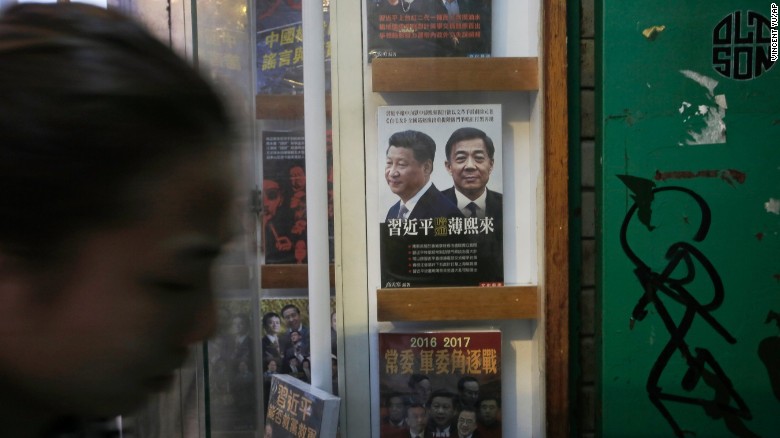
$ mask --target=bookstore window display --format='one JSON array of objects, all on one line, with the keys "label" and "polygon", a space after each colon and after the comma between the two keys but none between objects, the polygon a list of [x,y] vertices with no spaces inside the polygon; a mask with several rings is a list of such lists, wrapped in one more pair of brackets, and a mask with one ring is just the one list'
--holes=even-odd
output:
[{"label": "bookstore window display", "polygon": [[[369,289],[369,307],[376,308],[377,325],[368,328],[377,330],[379,338],[410,330],[419,334],[482,326],[487,320],[511,328],[515,319],[536,319],[532,326],[544,328],[531,339],[531,345],[547,345],[547,362],[541,364],[549,378],[538,387],[547,397],[531,396],[532,404],[546,403],[538,409],[548,417],[532,429],[558,436],[567,428],[565,381],[567,331],[566,318],[567,255],[565,133],[565,87],[558,88],[566,67],[556,68],[553,59],[563,65],[563,3],[543,2],[540,23],[542,39],[539,43],[543,58],[537,58],[534,50],[516,54],[506,48],[507,28],[503,23],[513,5],[492,1],[494,26],[488,26],[492,34],[492,58],[446,53],[449,34],[424,33],[434,24],[399,18],[424,6],[426,2],[408,2],[386,2],[395,8],[382,19],[367,18],[369,48],[362,61],[367,62],[365,87],[366,165],[384,160],[392,133],[406,129],[427,131],[441,147],[448,137],[435,132],[448,122],[446,111],[481,104],[501,103],[500,132],[511,137],[502,143],[509,146],[507,165],[503,165],[504,206],[510,210],[509,229],[514,232],[532,222],[530,238],[524,241],[527,250],[529,244],[534,273],[530,282],[513,270],[518,262],[518,237],[503,240],[509,271],[489,278],[477,268],[476,283],[462,282],[450,272],[449,251],[442,249],[441,254],[430,253],[435,242],[402,242],[396,253],[408,255],[399,262],[396,257],[385,258],[386,247],[382,248],[374,271],[383,276],[374,290]],[[380,248],[393,229],[400,235],[417,236],[430,229],[421,217],[412,225],[413,213],[391,219],[387,205],[369,200],[375,191],[389,190],[381,164],[379,171],[366,177],[370,211],[375,204],[377,212],[369,214],[388,227],[368,236],[369,249],[378,241]],[[399,39],[395,52],[378,50],[372,53],[372,25],[384,24],[385,37]],[[399,54],[408,49],[400,34],[430,35],[429,53]],[[465,218],[442,221],[439,235],[456,233],[471,215],[462,209]],[[414,274],[424,269],[445,270],[448,278],[435,277],[433,281],[415,283]],[[430,178],[445,177],[446,152],[436,152]],[[498,424],[491,410],[502,402],[486,401],[486,416],[476,415],[483,428]],[[517,120],[527,120],[531,136],[518,142]],[[510,374],[521,381],[527,369],[515,368],[511,357],[504,361]],[[533,421],[530,417],[522,419],[522,429],[513,427],[519,423],[512,418],[511,433],[524,435],[532,430],[524,423]],[[517,206],[540,201],[529,218],[523,218]],[[532,177],[527,180],[518,166],[520,158],[530,160]],[[405,356],[407,365],[422,366],[428,359],[421,356]],[[375,358],[382,374],[386,351],[381,349]],[[432,185],[441,190],[454,185],[454,180],[445,186],[434,181]],[[403,117],[396,130],[384,127]],[[425,117],[440,116],[429,119],[436,128],[426,128]],[[515,398],[510,395],[508,409],[515,410]],[[459,123],[465,126],[475,120],[462,117]],[[408,198],[413,207],[421,198]],[[534,188],[522,193],[527,182]],[[397,14],[396,23],[387,16]],[[402,197],[398,210],[407,202]],[[392,279],[383,277],[392,270]],[[396,263],[390,270],[384,265]],[[562,420],[555,425],[551,418]]]},{"label": "bookstore window display", "polygon": [[[357,357],[340,365],[352,382],[342,396],[342,426],[349,434],[366,432],[365,413],[382,408],[365,404],[366,391],[379,393],[367,374],[380,372],[379,346],[360,339],[379,335],[378,325],[436,329],[448,320],[457,327],[474,327],[469,321],[509,321],[529,318],[544,329],[527,344],[548,352],[544,367],[545,382],[538,382],[539,391],[529,400],[547,415],[546,426],[537,426],[553,437],[566,427],[566,297],[566,227],[565,146],[565,115],[561,121],[566,96],[561,102],[561,61],[563,2],[545,2],[543,7],[532,3],[531,11],[542,8],[540,52],[545,56],[536,58],[536,47],[528,53],[506,55],[506,24],[484,22],[488,17],[466,10],[481,4],[497,21],[520,15],[514,4],[460,0],[461,13],[437,12],[439,22],[395,28],[396,34],[424,31],[423,26],[479,24],[481,41],[448,30],[432,37],[431,52],[421,57],[401,57],[402,46],[393,54],[378,45],[373,57],[353,36],[362,30],[371,41],[368,10],[346,2],[329,10],[341,28],[326,26],[327,65],[333,43],[333,66],[347,66],[333,78],[333,109],[328,88],[326,112],[332,124],[332,169],[327,182],[334,212],[334,250],[330,284],[339,300],[331,305],[348,327],[341,345]],[[496,143],[505,133],[525,130],[527,149],[524,156],[546,171],[522,199],[542,198],[530,220],[541,225],[522,224],[536,233],[530,257],[538,271],[533,280],[518,283],[512,273],[502,273],[467,286],[420,283],[412,287],[388,287],[380,278],[380,242],[360,233],[365,229],[378,236],[378,224],[387,217],[388,205],[378,218],[377,194],[390,189],[383,177],[372,178],[384,161],[388,138],[377,136],[379,107],[412,110],[422,105],[469,107],[500,102],[500,129],[488,134]],[[285,364],[281,344],[290,333],[276,301],[303,300],[307,281],[302,229],[294,219],[306,202],[305,196],[295,196],[295,183],[300,184],[299,155],[294,155],[302,133],[302,88],[295,71],[286,70],[275,85],[257,84],[258,150],[262,171],[260,203],[268,205],[261,217],[263,256],[276,252],[261,264],[261,288],[271,292],[253,304],[255,339],[266,338],[262,317],[272,312],[280,315],[279,329],[274,329],[279,345],[279,356],[260,365],[269,392],[274,374],[291,366]],[[258,24],[257,68],[268,67],[270,58],[295,60],[296,47],[282,49],[282,40],[299,44],[297,26]],[[504,209],[516,209],[518,200],[506,187],[516,183],[506,172],[518,159],[515,149],[499,152],[487,187],[503,195]],[[507,419],[490,412],[517,408],[498,400],[479,400],[474,408],[476,423],[483,429]],[[448,183],[433,183],[442,191],[455,185],[444,162],[446,138],[436,139],[437,150],[431,178],[450,178]],[[406,16],[425,5],[425,0],[404,1],[366,0],[365,7],[397,7]],[[298,2],[259,1],[256,16],[271,20],[269,13],[287,11]],[[457,130],[455,124],[437,134],[432,124],[416,128],[447,138]],[[372,179],[347,170],[362,162]],[[517,251],[515,242],[504,239],[502,251]],[[514,379],[531,380],[530,364]],[[462,375],[445,385],[455,395]],[[513,361],[504,358],[505,372],[516,373]],[[350,251],[350,263],[341,263],[346,252]],[[365,117],[353,117],[361,107]],[[488,133],[490,126],[473,126]],[[276,221],[285,222],[281,233]],[[278,4],[274,11],[262,7]],[[353,86],[363,80],[363,90]],[[495,172],[503,169],[503,181]]]},{"label": "bookstore window display", "polygon": [[[458,432],[489,428],[490,420],[477,422],[475,403],[481,395],[502,400],[502,378],[530,373],[529,360],[514,353],[503,361],[502,335],[515,340],[529,339],[523,330],[496,319],[538,318],[537,289],[533,283],[518,285],[517,261],[509,257],[509,272],[504,273],[504,191],[509,189],[508,215],[513,226],[517,222],[518,184],[529,186],[530,177],[503,178],[507,169],[528,176],[528,162],[519,170],[504,164],[504,152],[512,148],[529,147],[527,140],[511,134],[504,140],[504,111],[516,114],[519,104],[495,96],[483,95],[464,99],[457,96],[453,101],[466,103],[429,105],[409,104],[376,107],[377,208],[380,280],[377,293],[378,369],[379,400],[392,393],[402,393],[407,407],[420,402],[426,409],[425,433],[454,437]],[[430,389],[427,399],[420,399],[412,386],[404,391],[404,375],[421,376]],[[505,303],[502,313],[484,306],[515,293],[514,300]],[[530,249],[530,229],[525,234],[512,231],[509,243],[524,240],[526,250]],[[507,422],[510,429],[529,422],[528,410]],[[509,406],[528,404],[532,397],[509,393],[506,398],[521,400]],[[379,438],[397,437],[398,431],[380,427]],[[426,100],[413,94],[407,100],[417,103]],[[385,313],[394,306],[397,311],[390,316]],[[492,425],[499,435],[503,426]],[[464,425],[457,423],[462,412]],[[411,326],[398,324],[415,321]],[[525,310],[517,300],[524,300]],[[435,324],[445,319],[449,324]],[[384,411],[378,406],[380,418]]]},{"label": "bookstore window display", "polygon": [[[304,120],[303,13],[302,2],[295,0],[258,0],[255,4],[256,120],[258,169],[262,182],[261,211],[258,215],[259,237],[260,288],[258,310],[263,320],[269,320],[262,344],[264,409],[262,414],[266,435],[282,436],[286,433],[312,433],[325,437],[334,432],[338,414],[328,413],[323,418],[331,423],[319,424],[305,411],[290,410],[290,403],[301,403],[313,396],[312,387],[300,388],[300,397],[294,399],[287,386],[275,383],[280,377],[291,376],[304,383],[312,383],[312,363],[319,359],[331,363],[332,393],[338,394],[337,352],[337,315],[334,298],[329,299],[330,330],[322,337],[330,340],[331,347],[317,358],[312,343],[312,305],[314,295],[332,297],[334,293],[334,225],[332,145],[329,129],[325,130],[326,181],[311,181],[307,143],[320,143],[307,141]],[[312,214],[308,197],[312,183],[316,191],[327,185],[327,236],[330,283],[325,285],[309,285],[311,233]],[[326,87],[329,83],[330,63],[330,2],[322,0]],[[330,123],[330,102],[326,98],[325,111],[326,125]]]}]

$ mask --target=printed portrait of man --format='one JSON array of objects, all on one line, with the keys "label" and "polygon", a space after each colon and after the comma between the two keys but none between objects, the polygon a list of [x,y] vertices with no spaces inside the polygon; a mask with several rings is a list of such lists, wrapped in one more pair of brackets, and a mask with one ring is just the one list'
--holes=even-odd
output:
[{"label": "printed portrait of man", "polygon": [[502,193],[489,189],[488,185],[495,163],[495,146],[491,138],[482,130],[472,127],[464,127],[455,130],[450,136],[445,147],[446,160],[445,166],[453,181],[453,186],[442,191],[443,195],[458,207],[466,218],[478,218],[480,230],[490,229],[489,233],[479,234],[479,256],[482,261],[479,268],[480,278],[484,281],[503,281],[503,197]]},{"label": "printed portrait of man", "polygon": [[502,434],[502,428],[500,408],[500,397],[493,395],[488,395],[481,398],[477,403],[477,409],[478,429],[480,438],[501,438]]},{"label": "printed portrait of man", "polygon": [[426,406],[428,411],[429,425],[427,429],[434,438],[450,438],[456,436],[458,405],[458,398],[456,394],[443,389],[439,389],[432,392],[429,400]]},{"label": "printed portrait of man", "polygon": [[456,130],[452,133],[445,146],[446,159],[445,166],[453,180],[453,186],[441,192],[452,202],[455,203],[466,217],[476,216],[480,218],[492,217],[495,223],[501,223],[503,216],[503,203],[502,194],[487,188],[494,165],[495,147],[492,140],[486,133],[479,129],[470,127],[465,127]]},{"label": "printed portrait of man", "polygon": [[463,217],[461,211],[437,189],[430,179],[433,171],[433,165],[436,149],[435,141],[428,135],[420,131],[408,130],[394,133],[390,136],[386,153],[385,172],[385,178],[390,190],[400,198],[388,211],[386,220],[395,218],[402,219],[419,219],[437,217]]}]

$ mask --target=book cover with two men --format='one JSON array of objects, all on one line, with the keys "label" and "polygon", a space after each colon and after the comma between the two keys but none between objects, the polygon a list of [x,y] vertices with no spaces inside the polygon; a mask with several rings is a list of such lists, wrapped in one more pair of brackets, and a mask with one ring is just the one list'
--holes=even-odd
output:
[{"label": "book cover with two men", "polygon": [[381,267],[381,288],[396,288],[436,286],[497,286],[503,284],[503,240],[502,127],[501,106],[497,104],[459,105],[387,106],[378,108],[378,139],[380,175],[384,175],[384,183],[379,183],[379,204]]}]

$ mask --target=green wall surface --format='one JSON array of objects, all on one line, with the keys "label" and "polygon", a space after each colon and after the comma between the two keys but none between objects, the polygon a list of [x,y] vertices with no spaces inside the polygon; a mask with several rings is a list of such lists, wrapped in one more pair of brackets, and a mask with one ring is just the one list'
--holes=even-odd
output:
[{"label": "green wall surface", "polygon": [[777,6],[768,1],[683,1],[627,2],[597,1],[597,149],[602,161],[597,182],[598,302],[600,317],[599,410],[596,417],[601,437],[718,436],[780,437],[780,227],[780,67],[773,62],[777,45]]}]

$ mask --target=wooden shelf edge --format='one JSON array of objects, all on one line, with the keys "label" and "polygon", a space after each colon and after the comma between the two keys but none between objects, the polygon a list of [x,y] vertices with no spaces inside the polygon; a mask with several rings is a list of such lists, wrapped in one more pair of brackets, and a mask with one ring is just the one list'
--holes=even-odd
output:
[{"label": "wooden shelf edge", "polygon": [[[308,265],[304,264],[274,264],[268,265],[264,264],[260,266],[261,277],[261,288],[266,289],[280,289],[303,288],[308,287]],[[332,263],[329,268],[330,272],[330,287],[335,287],[335,271],[334,266]]]},{"label": "wooden shelf edge", "polygon": [[[542,42],[542,118],[544,186],[545,199],[544,212],[544,259],[542,263],[544,271],[541,282],[544,286],[544,317],[543,321],[545,349],[543,382],[545,395],[542,402],[545,421],[543,435],[550,438],[566,438],[572,436],[570,401],[577,401],[577,391],[570,385],[569,268],[569,195],[568,191],[569,143],[567,73],[567,2],[563,0],[544,0],[542,4],[541,38]],[[575,93],[580,90],[568,90]]]},{"label": "wooden shelf edge", "polygon": [[536,319],[539,315],[538,287],[534,284],[525,286],[479,287],[447,287],[425,288],[377,289],[377,321],[447,321],[470,320],[523,319]]},{"label": "wooden shelf edge", "polygon": [[372,61],[372,88],[373,92],[466,91],[531,91],[539,89],[538,57],[497,57],[495,58],[378,58]]}]

